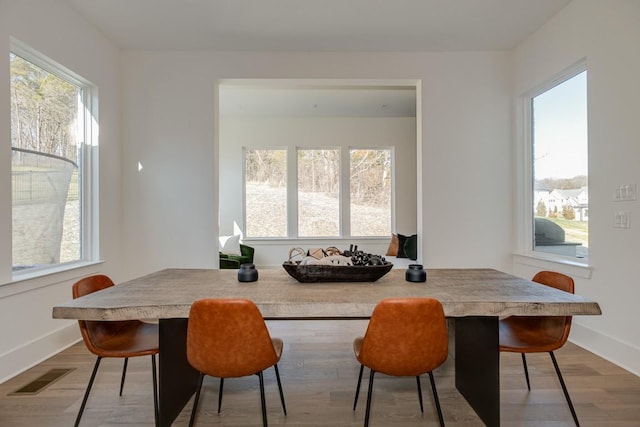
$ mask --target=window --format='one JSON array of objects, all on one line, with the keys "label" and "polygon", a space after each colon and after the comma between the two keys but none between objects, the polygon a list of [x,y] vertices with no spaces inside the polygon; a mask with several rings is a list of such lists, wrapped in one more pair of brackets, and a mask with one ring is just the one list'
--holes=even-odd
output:
[{"label": "window", "polygon": [[350,154],[350,202],[351,236],[380,236],[391,235],[391,149],[351,149]]},{"label": "window", "polygon": [[91,90],[88,85],[76,76],[26,48],[13,46],[10,54],[11,126],[12,250],[12,267],[14,272],[29,271],[89,260],[92,255],[88,216],[92,171],[89,150],[86,143],[91,141],[91,125],[89,103]]},{"label": "window", "polygon": [[339,201],[340,171],[340,149],[298,149],[297,163],[298,167],[298,236],[303,237],[323,237],[340,235],[340,205]]},{"label": "window", "polygon": [[588,146],[587,123],[587,73],[582,66],[578,71],[564,76],[559,83],[555,82],[530,97],[531,120],[532,164],[533,250],[537,251],[571,257],[584,258],[588,257]]},{"label": "window", "polygon": [[245,220],[247,237],[287,237],[287,149],[245,149],[244,154],[245,182]]},{"label": "window", "polygon": [[[278,149],[244,149],[245,180],[245,237],[277,238],[282,237],[305,237],[309,238],[350,236],[367,237],[387,237],[391,234],[392,218],[392,150],[388,148],[380,149],[353,149],[327,148],[316,148]],[[289,177],[287,170],[287,157],[295,161],[295,173]],[[292,218],[288,218],[288,205],[296,208]],[[288,192],[287,185],[288,180],[293,180],[295,188]],[[349,164],[348,170],[343,171],[341,164]],[[349,224],[350,232],[346,232],[343,224]],[[341,188],[346,188],[347,196],[342,194]]]}]

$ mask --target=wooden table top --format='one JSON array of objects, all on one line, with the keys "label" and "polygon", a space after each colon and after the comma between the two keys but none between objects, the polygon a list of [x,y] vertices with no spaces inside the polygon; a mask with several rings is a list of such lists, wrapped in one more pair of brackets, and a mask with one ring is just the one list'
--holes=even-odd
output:
[{"label": "wooden table top", "polygon": [[404,279],[405,270],[393,270],[375,283],[299,283],[281,269],[260,269],[258,282],[238,283],[236,270],[178,269],[166,269],[53,307],[53,318],[93,320],[107,320],[187,318],[193,301],[204,298],[247,298],[253,300],[267,319],[367,318],[381,299],[391,297],[432,297],[442,301],[446,317],[529,315],[600,315],[601,311],[598,304],[582,297],[553,289],[493,269],[429,269],[426,283],[411,283]]}]

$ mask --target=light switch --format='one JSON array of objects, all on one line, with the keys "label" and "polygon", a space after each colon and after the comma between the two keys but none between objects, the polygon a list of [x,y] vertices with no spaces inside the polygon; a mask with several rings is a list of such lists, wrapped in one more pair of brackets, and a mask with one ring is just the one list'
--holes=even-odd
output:
[{"label": "light switch", "polygon": [[614,228],[621,228],[626,229],[630,228],[630,218],[631,212],[629,211],[619,211],[615,213],[614,218]]},{"label": "light switch", "polygon": [[613,201],[632,201],[636,200],[636,196],[637,190],[636,184],[624,184],[619,186],[615,189],[614,194]]}]

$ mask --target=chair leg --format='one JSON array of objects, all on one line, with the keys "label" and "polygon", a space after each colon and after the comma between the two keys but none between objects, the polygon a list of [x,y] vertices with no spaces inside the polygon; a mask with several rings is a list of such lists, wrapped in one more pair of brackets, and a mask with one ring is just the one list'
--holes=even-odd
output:
[{"label": "chair leg", "polygon": [[286,406],[285,404],[285,400],[281,383],[278,366],[277,363],[274,365],[276,376],[277,382],[279,390],[283,410],[285,417],[287,414]]},{"label": "chair leg", "polygon": [[525,376],[527,384],[528,390],[531,390],[530,385],[530,381],[529,377],[527,364],[526,360],[525,353],[521,353],[522,360],[524,369]]},{"label": "chair leg", "polygon": [[435,383],[434,377],[432,372],[429,372],[429,376],[432,389],[435,403],[439,420],[440,424],[441,427],[444,427],[445,425],[443,417],[439,400]]},{"label": "chair leg", "polygon": [[372,395],[373,383],[375,371],[371,368],[370,373],[369,384],[367,400],[365,416],[365,420],[364,427],[368,427],[370,412],[370,408]]},{"label": "chair leg", "polygon": [[360,367],[357,385],[354,401],[353,407],[353,411],[357,410],[356,409],[359,394],[361,382],[363,374],[363,371],[364,365],[360,365]]},{"label": "chair leg", "polygon": [[78,427],[89,395],[102,358],[101,356],[98,356],[95,363],[93,371],[86,389],[80,409],[74,424],[74,427]]},{"label": "chair leg", "polygon": [[154,411],[155,427],[159,427],[159,409],[158,398],[157,375],[156,360],[155,355],[151,355],[152,363],[152,378],[153,384],[154,406]]},{"label": "chair leg", "polygon": [[202,386],[204,377],[204,373],[199,373],[198,381],[197,385],[196,394],[194,400],[192,411],[189,423],[189,427],[193,427],[195,420],[196,413],[201,391]]},{"label": "chair leg", "polygon": [[420,405],[421,413],[424,413],[423,407],[423,403],[422,392],[421,387],[420,376],[416,376],[416,378],[418,393],[419,401]]},{"label": "chair leg", "polygon": [[123,367],[121,380],[119,396],[122,396],[123,388],[125,380],[128,362],[128,358],[125,358]]},{"label": "chair leg", "polygon": [[221,409],[222,398],[223,394],[224,378],[220,378],[219,390],[218,399],[218,411],[216,412],[220,413]]},{"label": "chair leg", "polygon": [[552,350],[549,353],[551,358],[559,380],[567,402],[576,425],[578,427],[580,426],[576,413],[565,384],[554,354]]},{"label": "chair leg", "polygon": [[263,372],[261,371],[257,373],[258,377],[259,377],[260,389],[261,404],[263,423],[263,427],[268,427],[267,422],[267,417],[266,404],[264,386]]}]

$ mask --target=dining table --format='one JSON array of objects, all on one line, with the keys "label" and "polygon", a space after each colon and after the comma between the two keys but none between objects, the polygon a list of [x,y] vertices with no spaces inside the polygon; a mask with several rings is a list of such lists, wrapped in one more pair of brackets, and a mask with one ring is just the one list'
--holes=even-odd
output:
[{"label": "dining table", "polygon": [[239,282],[236,270],[169,268],[149,274],[53,307],[53,318],[110,321],[137,319],[159,321],[159,361],[158,374],[159,426],[166,427],[172,424],[196,390],[198,374],[189,364],[186,355],[186,334],[190,307],[194,301],[206,298],[242,298],[253,300],[266,320],[369,319],[377,303],[386,298],[430,297],[440,301],[453,329],[453,351],[456,387],[486,426],[500,426],[500,370],[498,321],[504,316],[552,316],[601,315],[601,310],[597,302],[581,296],[565,292],[491,268],[466,268],[428,269],[426,282],[406,281],[404,269],[393,269],[375,282],[328,282],[302,283],[291,277],[282,269],[260,269],[257,282]]}]

